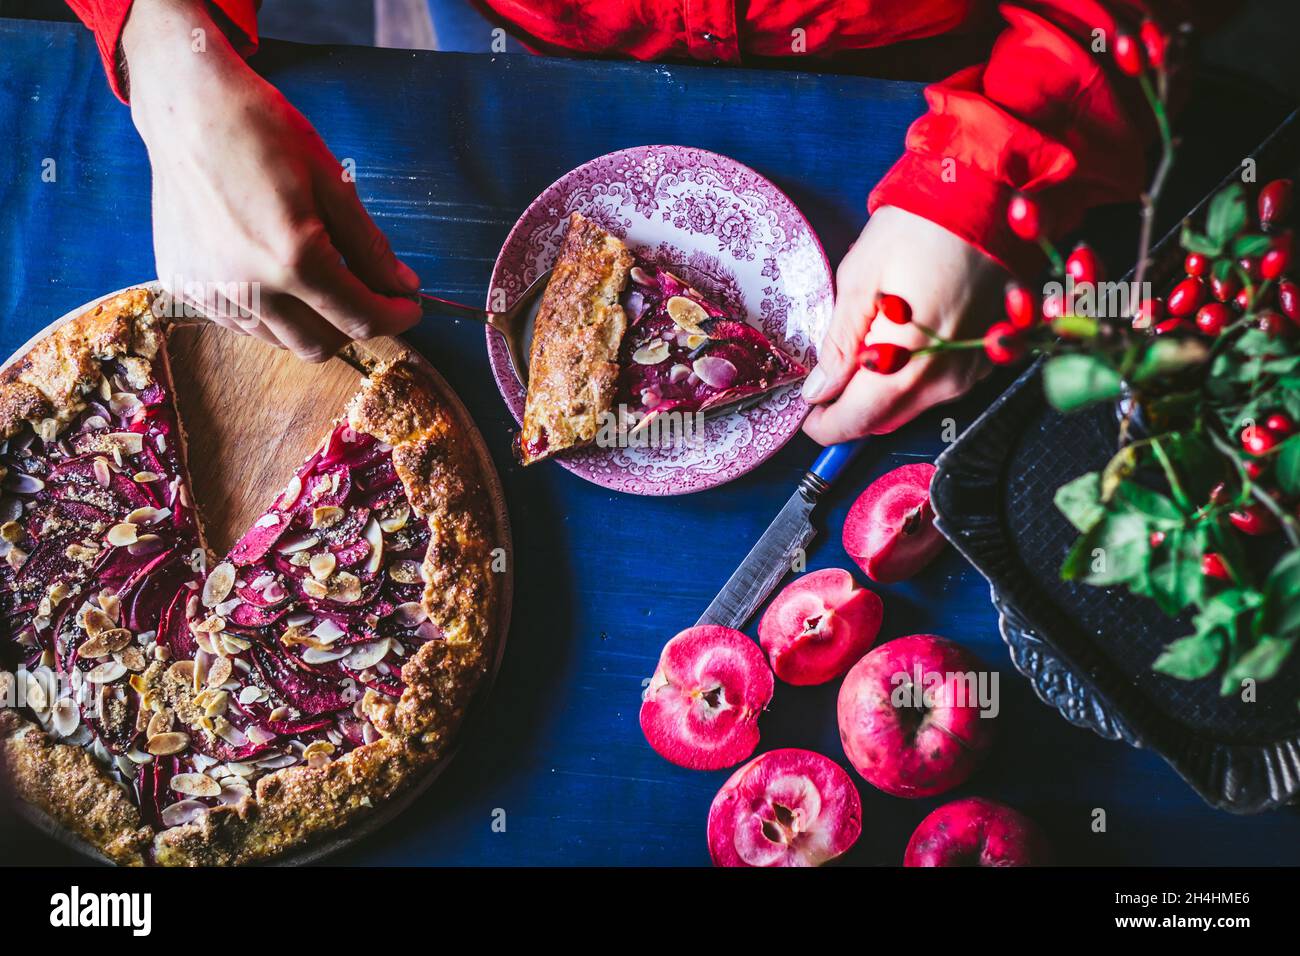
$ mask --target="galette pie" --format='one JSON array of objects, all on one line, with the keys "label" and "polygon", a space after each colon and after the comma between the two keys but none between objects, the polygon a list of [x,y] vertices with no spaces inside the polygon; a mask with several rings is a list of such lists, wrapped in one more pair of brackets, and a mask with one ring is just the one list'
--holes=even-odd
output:
[{"label": "galette pie", "polygon": [[[493,550],[501,540],[480,460],[463,424],[413,365],[403,359],[374,368],[316,452],[307,458],[229,553],[215,562],[206,551],[190,486],[166,350],[167,323],[154,315],[150,289],[125,291],[56,329],[0,375],[0,755],[16,794],[113,860],[125,864],[229,864],[263,860],[366,821],[445,755],[476,688],[487,674],[499,639]],[[188,468],[220,468],[222,463],[198,461]]]},{"label": "galette pie", "polygon": [[762,394],[805,377],[806,369],[757,330],[671,273],[640,258],[618,238],[577,212],[573,213],[537,315],[529,359],[529,380],[518,452],[526,465],[566,450],[592,444],[608,422],[635,432],[666,412],[701,413]]}]

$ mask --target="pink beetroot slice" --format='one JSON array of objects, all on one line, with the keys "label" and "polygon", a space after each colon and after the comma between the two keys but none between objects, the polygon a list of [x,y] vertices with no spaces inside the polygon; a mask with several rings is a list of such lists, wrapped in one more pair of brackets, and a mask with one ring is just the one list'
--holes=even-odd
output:
[{"label": "pink beetroot slice", "polygon": [[711,859],[717,867],[796,867],[819,866],[845,853],[860,837],[862,814],[860,797],[849,775],[836,763],[813,751],[791,748],[771,751],[755,758],[737,770],[717,794],[709,810],[707,835]]},{"label": "pink beetroot slice", "polygon": [[641,728],[652,748],[671,763],[693,769],[713,770],[735,765],[753,753],[759,741],[758,716],[771,700],[774,688],[773,676],[758,646],[743,633],[727,627],[709,625],[687,628],[665,644],[655,672],[643,696],[640,718]]}]

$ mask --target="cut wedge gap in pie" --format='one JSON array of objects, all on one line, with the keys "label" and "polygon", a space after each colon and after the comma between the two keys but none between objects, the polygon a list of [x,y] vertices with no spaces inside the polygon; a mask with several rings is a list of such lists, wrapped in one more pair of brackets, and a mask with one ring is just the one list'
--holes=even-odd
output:
[{"label": "cut wedge gap in pie", "polygon": [[538,310],[529,357],[529,380],[518,451],[526,465],[570,449],[592,445],[611,421],[636,432],[669,411],[684,414],[707,412],[758,396],[803,378],[808,370],[753,326],[701,293],[673,273],[644,260],[600,225],[574,212]]},{"label": "cut wedge gap in pie", "polygon": [[493,551],[501,542],[480,460],[463,424],[411,363],[400,360],[374,368],[319,447],[221,561],[208,556],[190,488],[166,351],[167,322],[154,315],[152,290],[132,289],[56,328],[0,375],[0,754],[17,795],[118,863],[238,864],[274,856],[365,820],[444,755],[499,642]]}]

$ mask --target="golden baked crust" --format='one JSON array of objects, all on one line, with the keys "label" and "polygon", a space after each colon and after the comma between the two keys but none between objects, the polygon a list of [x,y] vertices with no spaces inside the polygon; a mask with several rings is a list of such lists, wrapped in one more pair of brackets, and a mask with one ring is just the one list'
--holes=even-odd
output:
[{"label": "golden baked crust", "polygon": [[590,220],[574,212],[537,314],[529,360],[529,380],[520,445],[520,457],[528,465],[561,451],[593,442],[605,414],[612,411],[618,376],[617,356],[628,321],[619,300],[635,258],[623,242]]},{"label": "golden baked crust", "polygon": [[[299,764],[259,778],[253,795],[237,805],[213,807],[196,822],[158,831],[146,824],[131,797],[83,747],[53,742],[38,726],[0,704],[0,759],[17,795],[118,863],[178,865],[238,864],[266,859],[361,822],[426,772],[446,752],[472,698],[495,658],[500,594],[493,559],[505,544],[496,520],[481,463],[465,429],[409,362],[400,360],[374,370],[347,408],[349,425],[393,446],[393,462],[414,510],[433,532],[424,563],[426,612],[446,638],[424,643],[403,666],[404,692],[397,702],[368,690],[361,703],[381,737],[321,766]],[[151,358],[163,344],[167,328],[150,312],[151,290],[135,289],[121,294],[61,326],[0,375],[0,426],[7,437],[26,426],[50,429],[72,418],[101,380],[100,362]]]}]

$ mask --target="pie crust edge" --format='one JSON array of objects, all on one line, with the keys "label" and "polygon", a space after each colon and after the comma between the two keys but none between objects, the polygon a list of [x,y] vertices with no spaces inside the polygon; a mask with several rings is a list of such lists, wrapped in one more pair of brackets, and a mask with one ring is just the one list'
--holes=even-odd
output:
[{"label": "pie crust edge", "polygon": [[[226,865],[266,859],[356,823],[413,782],[446,754],[474,694],[491,668],[499,640],[499,575],[492,570],[494,548],[505,545],[505,530],[497,524],[481,460],[457,414],[421,383],[411,363],[400,359],[375,368],[346,408],[349,425],[393,446],[392,460],[414,511],[427,521],[432,535],[425,556],[424,608],[445,638],[424,643],[402,668],[406,688],[398,702],[368,691],[365,699],[370,718],[382,736],[321,767],[298,765],[273,772],[255,782],[255,795],[237,805],[215,807],[194,823],[157,831],[143,822],[138,806],[81,746],[57,743],[15,710],[0,708],[0,761],[16,795],[117,863],[141,866],[150,859],[162,865]],[[11,437],[26,425],[54,432],[84,407],[83,395],[99,384],[102,360],[152,359],[164,345],[167,326],[152,313],[153,290],[135,287],[105,300],[44,336],[0,374],[0,437]]]}]

